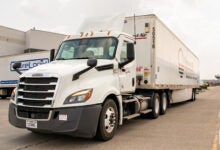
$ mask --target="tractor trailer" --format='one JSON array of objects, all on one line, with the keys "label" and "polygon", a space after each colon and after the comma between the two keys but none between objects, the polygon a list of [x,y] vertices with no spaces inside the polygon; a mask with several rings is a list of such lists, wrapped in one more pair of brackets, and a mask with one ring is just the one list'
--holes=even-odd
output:
[{"label": "tractor trailer", "polygon": [[[160,21],[156,15],[145,15],[144,16],[126,17],[124,23],[123,31],[101,31],[83,32],[78,35],[68,36],[61,44],[54,60],[48,64],[38,66],[25,72],[20,75],[17,87],[13,92],[10,100],[9,113],[9,122],[13,125],[19,128],[25,128],[33,132],[65,134],[80,137],[95,137],[105,141],[111,139],[114,135],[118,126],[123,124],[124,121],[137,117],[141,115],[151,114],[152,118],[156,118],[160,115],[165,114],[169,105],[173,103],[189,100],[194,101],[196,97],[196,90],[199,85],[199,61],[195,54]],[[12,67],[19,72],[20,63],[16,63]]]}]

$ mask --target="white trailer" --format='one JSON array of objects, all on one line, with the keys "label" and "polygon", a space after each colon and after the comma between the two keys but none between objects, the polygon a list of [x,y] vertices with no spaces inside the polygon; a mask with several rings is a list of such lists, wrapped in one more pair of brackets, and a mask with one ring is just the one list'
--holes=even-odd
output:
[{"label": "white trailer", "polygon": [[[192,90],[194,88],[198,88],[199,84],[199,59],[174,33],[165,26],[161,20],[154,15],[144,15],[142,16],[135,17],[136,27],[136,42],[135,49],[137,60],[136,59],[137,65],[137,76],[139,80],[138,89],[152,89],[156,90],[167,89],[172,90],[173,93],[171,98],[172,102],[184,101],[191,98]],[[128,17],[125,19],[124,32],[131,34],[134,34],[134,17]]]},{"label": "white trailer", "polygon": [[[199,84],[199,59],[154,15],[141,16],[133,17],[127,17],[124,22],[124,32],[116,31],[83,32],[78,35],[67,37],[60,46],[56,57],[53,62],[33,68],[20,75],[19,79],[18,86],[13,92],[11,97],[9,111],[9,122],[13,125],[20,128],[25,128],[34,132],[48,132],[65,134],[84,137],[97,137],[102,140],[108,140],[113,137],[118,125],[123,125],[124,120],[151,113],[152,118],[155,118],[166,113],[167,107],[170,103],[189,100],[194,101],[196,92],[195,91]],[[21,64],[17,63],[13,66],[17,70]],[[136,32],[133,30],[136,24]]]},{"label": "white trailer", "polygon": [[23,72],[35,67],[39,65],[45,64],[50,62],[50,51],[45,51],[43,52],[26,53],[22,54],[8,56],[4,56],[0,57],[0,71],[1,69],[0,78],[0,96],[3,100],[4,99],[12,94],[11,93],[15,87],[16,87],[18,82],[19,76],[13,68],[12,66],[17,62],[21,62],[22,67],[21,65],[20,71]]}]

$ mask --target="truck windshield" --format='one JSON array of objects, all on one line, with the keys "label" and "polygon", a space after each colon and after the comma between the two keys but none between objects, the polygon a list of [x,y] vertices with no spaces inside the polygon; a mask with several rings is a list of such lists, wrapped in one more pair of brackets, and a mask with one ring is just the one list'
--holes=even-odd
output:
[{"label": "truck windshield", "polygon": [[104,38],[94,38],[82,39],[78,39],[66,41],[63,42],[60,47],[57,55],[56,60],[61,60],[80,59],[86,59],[90,58],[103,59],[113,59],[114,57],[117,45],[118,42],[116,38],[111,37],[108,37]]}]

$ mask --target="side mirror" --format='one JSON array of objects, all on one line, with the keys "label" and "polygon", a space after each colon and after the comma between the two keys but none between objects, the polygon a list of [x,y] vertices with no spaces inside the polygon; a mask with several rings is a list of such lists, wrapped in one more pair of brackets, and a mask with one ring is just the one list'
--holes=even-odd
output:
[{"label": "side mirror", "polygon": [[97,59],[91,58],[92,59],[88,59],[87,64],[89,67],[95,67],[97,64]]},{"label": "side mirror", "polygon": [[134,49],[134,44],[132,43],[128,43],[127,46],[127,57],[129,61],[130,61],[134,60],[135,56]]},{"label": "side mirror", "polygon": [[50,62],[54,60],[55,56],[55,49],[51,49],[50,52]]},{"label": "side mirror", "polygon": [[15,71],[19,74],[23,74],[19,71],[19,69],[21,66],[21,62],[15,62],[17,63],[13,64],[13,66],[12,66]]},{"label": "side mirror", "polygon": [[135,59],[134,46],[134,44],[132,43],[127,43],[127,60],[124,62],[120,62],[119,64],[119,68],[121,68],[131,62]]}]

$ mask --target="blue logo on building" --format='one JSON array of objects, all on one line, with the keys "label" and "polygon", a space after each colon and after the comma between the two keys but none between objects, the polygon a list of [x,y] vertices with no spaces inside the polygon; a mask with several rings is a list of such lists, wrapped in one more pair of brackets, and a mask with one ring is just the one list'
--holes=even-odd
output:
[{"label": "blue logo on building", "polygon": [[21,71],[23,71],[28,70],[35,67],[40,65],[49,63],[49,59],[47,58],[42,58],[40,59],[25,60],[17,61],[12,61],[10,64],[10,69],[11,71],[15,71],[12,66],[17,62],[21,62],[21,68],[18,69]]}]

